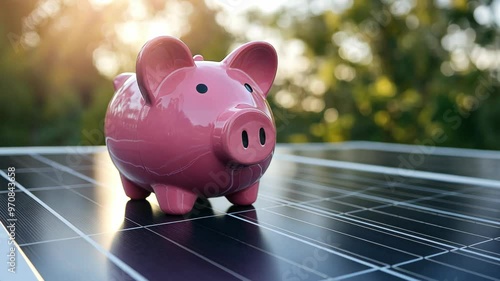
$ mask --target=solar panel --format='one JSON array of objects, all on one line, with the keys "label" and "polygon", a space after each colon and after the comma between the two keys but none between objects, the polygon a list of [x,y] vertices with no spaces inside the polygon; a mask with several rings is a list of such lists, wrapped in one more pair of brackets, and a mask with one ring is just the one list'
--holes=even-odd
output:
[{"label": "solar panel", "polygon": [[105,147],[0,148],[0,219],[4,227],[0,231],[0,248],[6,262],[0,270],[0,280],[212,280],[500,280],[500,152],[363,142],[347,142],[339,144],[278,145],[271,166],[262,179],[258,201],[251,207],[234,207],[224,198],[199,199],[192,212],[183,216],[169,216],[162,213],[154,196],[142,201],[131,201],[124,195],[117,171],[111,163]]}]

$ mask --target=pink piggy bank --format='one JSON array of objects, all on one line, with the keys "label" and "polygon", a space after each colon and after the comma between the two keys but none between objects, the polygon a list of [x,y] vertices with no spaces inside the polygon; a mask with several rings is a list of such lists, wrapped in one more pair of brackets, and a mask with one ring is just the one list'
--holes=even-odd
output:
[{"label": "pink piggy bank", "polygon": [[106,144],[111,158],[120,173],[125,194],[132,199],[144,199],[154,191],[162,211],[169,214],[186,214],[192,209],[197,197],[225,196],[232,204],[249,205],[255,202],[259,186],[259,180],[268,167],[273,155],[276,139],[274,119],[266,98],[274,80],[277,69],[277,53],[270,44],[262,42],[252,42],[241,46],[220,62],[204,61],[202,55],[193,56],[184,42],[172,37],[158,37],[146,43],[138,55],[135,73],[122,73],[114,79],[115,94],[108,107],[105,122]]}]

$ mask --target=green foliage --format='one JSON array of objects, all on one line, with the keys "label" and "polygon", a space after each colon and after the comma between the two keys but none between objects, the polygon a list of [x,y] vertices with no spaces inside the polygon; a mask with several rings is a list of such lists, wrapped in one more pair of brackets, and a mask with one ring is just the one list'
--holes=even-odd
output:
[{"label": "green foliage", "polygon": [[[142,1],[146,20],[164,16],[164,12],[179,6],[189,10],[181,37],[195,54],[202,54],[207,60],[220,60],[226,55],[233,43],[256,38],[255,30],[274,32],[280,56],[280,69],[269,100],[274,112],[280,142],[301,142],[363,140],[409,143],[430,143],[446,146],[500,149],[500,106],[499,65],[491,63],[500,50],[500,30],[494,21],[488,24],[476,22],[474,12],[479,5],[488,5],[492,2],[453,1],[446,7],[437,7],[434,1],[385,0],[381,1],[352,1],[352,5],[341,8],[336,6],[328,7],[321,0],[297,2],[291,7],[288,3],[273,13],[264,13],[260,10],[248,11],[244,16],[247,24],[239,34],[230,26],[222,26],[217,17],[227,16],[233,12],[210,8],[201,0]],[[44,145],[96,145],[104,143],[103,122],[107,105],[113,94],[111,79],[120,72],[133,70],[139,46],[125,43],[116,30],[135,19],[130,19],[130,1],[112,1],[101,8],[92,1],[64,1],[4,0],[0,12],[0,115],[1,146]],[[104,60],[105,72],[96,65],[96,53],[104,49],[117,65]],[[401,11],[402,3],[415,3],[409,9]]]},{"label": "green foliage", "polygon": [[[304,55],[311,66],[285,78],[280,87],[293,90],[288,93],[297,102],[290,107],[286,101],[283,105],[291,108],[299,122],[296,127],[302,128],[303,135],[299,141],[318,141],[368,140],[407,143],[419,143],[431,141],[437,145],[448,146],[500,149],[497,112],[499,95],[499,64],[482,67],[478,54],[479,50],[493,50],[486,60],[494,60],[500,49],[500,32],[495,23],[479,25],[472,14],[480,2],[453,1],[450,7],[437,7],[430,1],[414,1],[415,6],[403,13],[398,12],[395,5],[412,1],[354,1],[351,7],[342,12],[327,9],[319,10],[311,8],[320,1],[311,1],[298,12],[296,7],[284,9],[271,15],[252,14],[253,24],[260,25],[271,22],[281,23],[285,18],[291,23],[282,34],[282,41],[299,40],[305,45]],[[321,95],[325,107],[308,113],[303,101],[315,95],[310,82],[318,78],[327,87]],[[297,128],[285,127],[281,141],[296,141]],[[339,112],[336,120],[326,120],[326,111]],[[275,95],[279,107],[281,96],[279,86]],[[306,115],[311,126],[304,126],[302,120]],[[295,119],[286,121],[295,125]],[[308,127],[316,128],[308,131]]]}]

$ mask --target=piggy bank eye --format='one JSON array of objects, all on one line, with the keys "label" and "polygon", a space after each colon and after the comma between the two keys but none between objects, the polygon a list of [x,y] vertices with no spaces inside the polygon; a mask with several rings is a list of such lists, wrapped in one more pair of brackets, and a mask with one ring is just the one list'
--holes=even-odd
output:
[{"label": "piggy bank eye", "polygon": [[253,88],[247,83],[244,84],[244,85],[248,92],[249,91],[250,93],[253,92]]},{"label": "piggy bank eye", "polygon": [[196,86],[196,90],[201,94],[203,94],[207,92],[208,91],[208,87],[204,84],[199,84]]}]

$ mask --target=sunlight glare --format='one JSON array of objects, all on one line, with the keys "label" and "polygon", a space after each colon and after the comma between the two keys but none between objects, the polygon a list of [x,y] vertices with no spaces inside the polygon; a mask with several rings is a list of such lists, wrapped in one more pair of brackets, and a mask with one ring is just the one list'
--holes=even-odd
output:
[{"label": "sunlight glare", "polygon": [[129,199],[124,193],[122,189],[122,186],[118,171],[114,167],[107,152],[94,154],[94,162],[100,164],[95,166],[94,173],[96,181],[102,184],[97,188],[107,189],[112,192],[112,196],[105,196],[110,193],[98,193],[97,196],[102,196],[99,201],[107,201],[110,207],[98,209],[102,210],[101,219],[100,223],[101,223],[106,231],[115,231],[121,228],[125,218],[125,208],[126,204]]},{"label": "sunlight glare", "polygon": [[90,4],[95,8],[101,8],[111,3],[113,1],[111,0],[89,0]]}]

